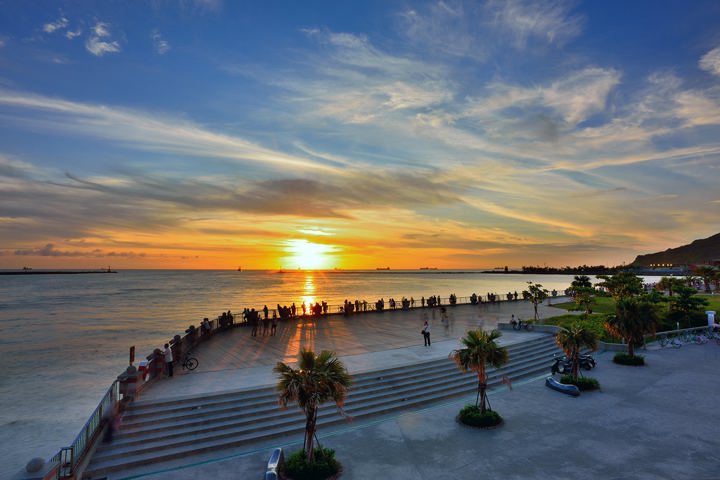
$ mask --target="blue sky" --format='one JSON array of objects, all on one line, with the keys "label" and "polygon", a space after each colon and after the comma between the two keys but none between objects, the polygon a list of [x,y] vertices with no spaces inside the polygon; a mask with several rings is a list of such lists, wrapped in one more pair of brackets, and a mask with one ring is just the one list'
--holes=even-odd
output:
[{"label": "blue sky", "polygon": [[713,1],[549,2],[230,2],[219,0],[144,2],[0,2],[0,268],[113,264],[119,268],[324,267],[481,267],[533,265],[615,264],[717,233],[720,217],[720,28],[720,3]]}]

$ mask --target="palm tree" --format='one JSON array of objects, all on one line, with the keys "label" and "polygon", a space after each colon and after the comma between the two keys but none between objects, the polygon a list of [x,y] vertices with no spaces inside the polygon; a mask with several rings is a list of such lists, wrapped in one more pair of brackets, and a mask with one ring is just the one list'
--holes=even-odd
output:
[{"label": "palm tree", "polygon": [[496,341],[502,334],[498,329],[488,333],[481,330],[472,330],[467,332],[467,336],[461,339],[464,348],[452,351],[449,356],[463,372],[474,371],[478,377],[478,394],[475,405],[480,407],[481,414],[491,409],[486,395],[487,383],[486,364],[498,369],[508,361],[508,352],[506,348],[498,345]]},{"label": "palm tree", "polygon": [[570,285],[571,289],[586,288],[592,288],[592,284],[590,278],[586,275],[576,275]]},{"label": "palm tree", "polygon": [[656,308],[651,302],[642,299],[632,298],[625,298],[617,301],[615,314],[607,319],[605,325],[607,330],[612,334],[622,338],[628,346],[628,354],[634,357],[634,348],[643,344],[645,335],[654,335],[658,326],[659,320]]},{"label": "palm tree", "polygon": [[577,380],[579,372],[579,361],[580,351],[586,348],[592,351],[597,350],[597,336],[595,332],[585,327],[579,322],[575,322],[567,328],[563,328],[556,333],[555,339],[557,344],[564,351],[571,363],[571,374],[573,379]]},{"label": "palm tree", "polygon": [[300,353],[297,370],[279,361],[272,371],[281,377],[277,387],[279,393],[278,402],[285,409],[289,402],[296,402],[306,416],[305,435],[303,448],[306,453],[309,464],[314,461],[314,447],[313,443],[315,435],[318,409],[321,404],[331,399],[335,402],[341,414],[344,414],[342,410],[347,391],[351,384],[351,378],[344,364],[336,357],[334,352],[323,350],[316,356],[312,350],[303,349]]},{"label": "palm tree", "polygon": [[548,297],[548,290],[542,287],[544,285],[527,282],[528,286],[527,290],[523,292],[523,297],[530,300],[534,307],[534,318],[536,321],[539,319],[538,312],[538,305]]}]

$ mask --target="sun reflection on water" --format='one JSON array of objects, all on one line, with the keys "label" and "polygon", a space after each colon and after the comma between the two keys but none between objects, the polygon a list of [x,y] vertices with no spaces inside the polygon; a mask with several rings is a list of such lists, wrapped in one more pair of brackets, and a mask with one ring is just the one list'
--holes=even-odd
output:
[{"label": "sun reflection on water", "polygon": [[302,300],[306,305],[310,305],[315,303],[315,299],[316,285],[314,275],[311,273],[306,273],[303,287]]}]

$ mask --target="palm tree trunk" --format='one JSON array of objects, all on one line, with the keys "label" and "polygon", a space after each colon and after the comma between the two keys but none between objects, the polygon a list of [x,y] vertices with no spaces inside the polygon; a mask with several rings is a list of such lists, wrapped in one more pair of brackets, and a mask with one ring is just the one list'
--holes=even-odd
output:
[{"label": "palm tree trunk", "polygon": [[306,420],[306,427],[304,444],[304,448],[307,457],[308,463],[314,463],[314,437],[316,429],[317,413],[317,405],[310,408],[309,414]]},{"label": "palm tree trunk", "polygon": [[481,413],[485,413],[487,409],[487,400],[486,391],[487,385],[486,381],[487,381],[484,365],[483,363],[478,370],[478,376],[479,382],[478,387],[478,391],[480,399],[480,407]]},{"label": "palm tree trunk", "polygon": [[579,373],[579,349],[575,348],[572,351],[572,364],[571,371],[573,379],[577,381]]},{"label": "palm tree trunk", "polygon": [[629,341],[628,344],[628,355],[631,357],[635,356],[634,355],[634,343],[633,341]]},{"label": "palm tree trunk", "polygon": [[480,409],[481,413],[485,413],[487,410],[487,397],[486,392],[487,384],[485,383],[480,383],[479,385],[480,401]]}]

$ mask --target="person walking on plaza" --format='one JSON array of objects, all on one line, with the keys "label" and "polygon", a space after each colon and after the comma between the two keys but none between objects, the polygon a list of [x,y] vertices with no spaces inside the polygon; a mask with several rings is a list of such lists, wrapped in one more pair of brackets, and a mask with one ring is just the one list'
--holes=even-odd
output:
[{"label": "person walking on plaza", "polygon": [[421,332],[424,338],[424,346],[429,346],[431,345],[430,334],[430,325],[429,325],[427,320],[425,320],[422,331]]},{"label": "person walking on plaza", "polygon": [[273,312],[272,323],[270,333],[271,336],[274,336],[276,333],[278,320],[277,317],[276,312]]},{"label": "person walking on plaza", "polygon": [[256,337],[258,332],[258,329],[260,321],[259,317],[256,312],[255,316],[249,314],[248,318],[252,328],[251,331],[251,335],[252,337]]},{"label": "person walking on plaza", "polygon": [[167,369],[168,377],[173,377],[173,359],[172,350],[167,342],[164,346],[164,358],[166,365]]}]

